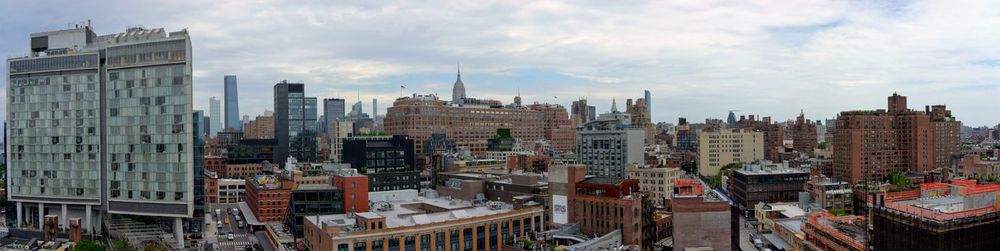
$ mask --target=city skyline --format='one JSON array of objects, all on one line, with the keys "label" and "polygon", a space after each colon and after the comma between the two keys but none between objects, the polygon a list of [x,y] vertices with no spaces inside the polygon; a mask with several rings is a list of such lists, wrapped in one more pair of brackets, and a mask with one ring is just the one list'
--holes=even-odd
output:
[{"label": "city skyline", "polygon": [[[420,3],[392,2],[379,5],[366,3],[346,6],[266,2],[256,4],[172,2],[159,8],[143,8],[141,3],[123,2],[100,7],[66,1],[66,8],[52,9],[36,3],[9,3],[2,16],[7,28],[0,32],[0,53],[9,56],[22,56],[28,47],[25,33],[64,28],[67,23],[93,21],[99,32],[113,32],[130,25],[143,24],[204,34],[194,46],[198,56],[194,74],[196,109],[208,110],[207,98],[224,96],[218,79],[227,74],[240,75],[244,114],[256,116],[270,106],[270,84],[285,79],[310,84],[312,95],[320,98],[371,99],[394,100],[404,84],[404,95],[436,93],[448,100],[456,63],[464,64],[466,88],[470,97],[499,99],[509,104],[519,89],[525,102],[557,103],[567,107],[579,97],[586,97],[601,111],[608,111],[611,98],[641,97],[646,88],[655,94],[653,121],[674,122],[678,116],[701,122],[705,117],[724,118],[728,109],[781,118],[793,118],[804,108],[807,118],[833,118],[838,111],[879,107],[878,98],[893,91],[910,95],[915,103],[948,105],[968,126],[993,125],[998,119],[983,102],[1000,88],[1000,51],[993,47],[1000,39],[995,28],[1000,20],[987,14],[997,3],[965,4],[890,1],[875,3],[842,2],[801,4],[641,3],[604,9],[556,2],[520,4],[512,3]],[[36,22],[20,17],[24,13],[42,13],[52,22]],[[477,21],[446,26],[451,18]],[[281,16],[296,16],[304,22],[281,21]],[[386,28],[379,31],[362,28],[375,25]],[[955,22],[935,22],[947,18],[962,18]],[[297,46],[286,44],[295,40],[303,41]]]}]

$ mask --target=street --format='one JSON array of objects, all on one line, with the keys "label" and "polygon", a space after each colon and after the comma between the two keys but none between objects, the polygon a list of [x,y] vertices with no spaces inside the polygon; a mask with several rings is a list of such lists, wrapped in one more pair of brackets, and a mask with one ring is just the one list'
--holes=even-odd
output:
[{"label": "street", "polygon": [[753,226],[748,226],[746,218],[741,215],[739,221],[740,219],[739,236],[739,247],[741,251],[754,251],[758,250],[754,245],[751,239],[750,234],[755,232]]},{"label": "street", "polygon": [[[256,238],[253,233],[249,232],[247,226],[240,227],[236,219],[230,210],[239,207],[235,204],[216,204],[206,217],[207,226],[206,227],[205,235],[209,242],[214,244],[215,250],[221,251],[228,250],[242,250],[246,248],[251,248],[256,242]],[[214,214],[217,207],[222,212],[218,215]],[[229,240],[228,235],[232,233],[234,240]],[[240,212],[240,217],[242,220],[244,212]],[[221,228],[217,225],[220,220],[222,223]]]}]

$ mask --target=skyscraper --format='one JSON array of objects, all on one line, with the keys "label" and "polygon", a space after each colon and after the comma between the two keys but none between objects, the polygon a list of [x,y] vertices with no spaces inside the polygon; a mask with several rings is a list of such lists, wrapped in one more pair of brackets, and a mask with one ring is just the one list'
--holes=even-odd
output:
[{"label": "skyscraper", "polygon": [[9,73],[8,109],[10,157],[8,161],[9,198],[16,206],[18,224],[41,225],[44,214],[57,214],[65,229],[69,215],[83,218],[83,232],[92,232],[99,227],[100,213],[173,217],[176,239],[182,240],[182,218],[191,218],[194,208],[193,140],[191,44],[187,31],[165,32],[162,28],[148,29],[133,27],[122,33],[97,36],[88,24],[69,29],[31,34],[31,56],[8,59]]},{"label": "skyscraper", "polygon": [[[193,157],[194,197],[194,206],[193,215],[197,216],[201,216],[205,215],[205,182],[204,163],[205,131],[203,131],[205,119],[204,111],[198,110],[192,113],[192,122]],[[193,233],[200,233],[204,223],[204,217],[192,217],[187,220],[187,229]]]},{"label": "skyscraper", "polygon": [[372,101],[373,109],[372,117],[373,119],[377,119],[378,117],[378,104],[377,99],[373,99]]},{"label": "skyscraper", "polygon": [[317,116],[316,97],[305,97],[304,84],[300,83],[290,83],[283,81],[274,85],[274,123],[275,137],[278,142],[274,155],[280,164],[289,157],[294,157],[301,162],[313,162],[317,160],[316,124]]},{"label": "skyscraper", "polygon": [[644,92],[644,96],[646,104],[647,111],[647,117],[648,115],[651,119],[651,114],[652,104],[651,93],[649,90],[645,90]]},{"label": "skyscraper", "polygon": [[457,104],[461,104],[466,97],[466,91],[464,85],[464,84],[461,79],[460,68],[460,66],[458,69],[456,82],[454,84],[453,88],[452,103]]},{"label": "skyscraper", "polygon": [[583,125],[585,123],[594,120],[596,115],[596,110],[594,106],[587,106],[587,99],[581,99],[572,102],[571,109],[571,121],[574,127],[578,127]]},{"label": "skyscraper", "polygon": [[240,119],[238,100],[237,79],[236,75],[224,75],[225,103],[225,129],[234,129],[238,131],[242,131],[242,122]]},{"label": "skyscraper", "polygon": [[215,97],[211,97],[209,101],[209,117],[211,118],[209,126],[209,135],[215,137],[217,133],[223,129],[224,122],[224,118],[222,117],[220,100]]},{"label": "skyscraper", "polygon": [[338,98],[328,98],[323,100],[324,110],[323,114],[326,121],[326,125],[328,128],[332,126],[335,121],[340,121],[344,119],[345,113],[345,100]]}]

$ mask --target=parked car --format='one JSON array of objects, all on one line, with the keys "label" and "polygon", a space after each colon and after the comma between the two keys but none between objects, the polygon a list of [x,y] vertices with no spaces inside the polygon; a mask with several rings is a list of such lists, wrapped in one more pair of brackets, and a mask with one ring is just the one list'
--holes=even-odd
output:
[{"label": "parked car", "polygon": [[235,238],[234,234],[230,233],[227,238],[229,240],[234,240]]}]

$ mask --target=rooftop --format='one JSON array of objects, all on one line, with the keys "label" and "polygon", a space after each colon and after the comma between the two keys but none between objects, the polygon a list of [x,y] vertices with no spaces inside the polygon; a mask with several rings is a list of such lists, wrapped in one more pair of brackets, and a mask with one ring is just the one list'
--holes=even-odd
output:
[{"label": "rooftop", "polygon": [[625,180],[624,178],[614,177],[591,177],[586,179],[581,183],[599,184],[603,184],[616,185],[620,184]]},{"label": "rooftop", "polygon": [[795,168],[790,168],[787,163],[774,163],[767,161],[762,162],[749,164],[745,165],[742,169],[734,170],[734,172],[740,173],[744,175],[761,175],[784,174],[808,174],[808,172],[804,170]]},{"label": "rooftop", "polygon": [[941,222],[984,215],[998,212],[996,197],[1000,194],[1000,185],[978,185],[975,180],[956,180],[951,183],[926,183],[921,185],[919,190],[890,193],[885,194],[884,208],[903,213],[910,214],[922,218]]},{"label": "rooftop", "polygon": [[[475,205],[469,201],[436,197],[417,196],[410,199],[401,198],[393,201],[375,201],[370,212],[357,213],[357,217],[372,218],[385,218],[386,228],[395,228],[449,221],[498,214],[513,211],[513,206],[509,204],[500,202],[488,202],[481,205]],[[331,226],[339,226],[348,231],[364,231],[354,228],[357,218],[346,214],[333,214],[335,215],[312,216],[304,218],[314,224],[318,222]]]}]

